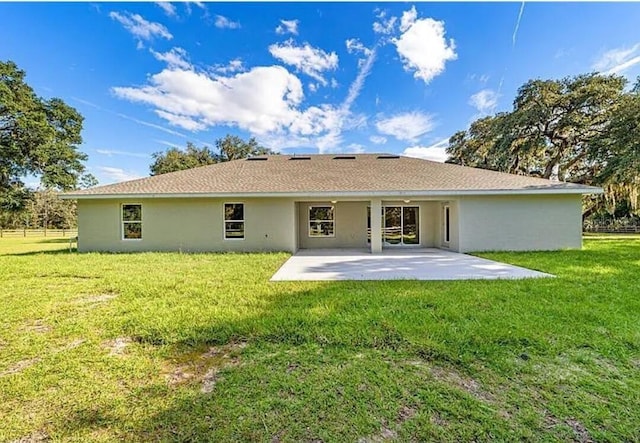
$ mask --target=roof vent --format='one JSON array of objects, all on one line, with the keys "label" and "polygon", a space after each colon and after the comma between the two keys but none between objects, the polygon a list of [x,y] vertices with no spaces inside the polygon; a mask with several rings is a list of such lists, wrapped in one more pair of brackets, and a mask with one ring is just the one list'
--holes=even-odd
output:
[{"label": "roof vent", "polygon": [[312,158],[308,156],[293,156],[288,159],[290,160],[309,160]]},{"label": "roof vent", "polygon": [[248,161],[265,161],[269,159],[266,157],[249,157],[245,159]]},{"label": "roof vent", "polygon": [[398,155],[390,155],[384,154],[386,155],[379,155],[378,154],[377,159],[398,159],[401,157]]},{"label": "roof vent", "polygon": [[333,159],[336,160],[355,160],[356,158],[355,156],[341,155],[339,156],[334,156]]}]

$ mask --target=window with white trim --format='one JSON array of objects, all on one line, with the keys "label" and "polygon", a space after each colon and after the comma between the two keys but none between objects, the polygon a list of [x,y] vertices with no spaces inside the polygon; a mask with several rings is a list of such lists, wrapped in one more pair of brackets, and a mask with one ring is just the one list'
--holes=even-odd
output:
[{"label": "window with white trim", "polygon": [[244,203],[224,203],[224,236],[225,240],[243,240],[245,237]]},{"label": "window with white trim", "polygon": [[334,206],[326,205],[320,206],[309,206],[309,237],[335,237],[335,227]]},{"label": "window with white trim", "polygon": [[142,204],[122,204],[121,209],[122,235],[122,240],[142,240]]}]

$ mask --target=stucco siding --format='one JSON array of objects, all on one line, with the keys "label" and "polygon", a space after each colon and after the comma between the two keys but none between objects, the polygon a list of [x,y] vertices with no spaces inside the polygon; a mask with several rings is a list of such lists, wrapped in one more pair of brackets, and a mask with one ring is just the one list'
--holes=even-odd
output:
[{"label": "stucco siding", "polygon": [[459,209],[460,241],[459,248],[460,252],[491,250],[553,250],[569,248],[580,248],[582,244],[581,199],[579,195],[544,195],[542,196],[521,196],[467,197],[459,199]]},{"label": "stucco siding", "polygon": [[[291,199],[264,199],[150,199],[128,200],[79,200],[78,205],[78,220],[79,234],[78,247],[80,251],[182,251],[186,252],[209,251],[296,251],[295,214],[295,202]],[[223,203],[234,202],[244,203],[245,233],[245,240],[224,240]],[[142,240],[122,240],[121,205],[124,203],[142,203]]]},{"label": "stucco siding", "polygon": [[[311,248],[366,248],[369,246],[367,242],[367,210],[368,202],[362,201],[344,201],[333,204],[329,202],[299,202],[298,207],[299,214],[298,219],[299,247],[304,249]],[[335,237],[309,237],[309,206],[325,206],[327,205],[334,206],[335,228]]]}]

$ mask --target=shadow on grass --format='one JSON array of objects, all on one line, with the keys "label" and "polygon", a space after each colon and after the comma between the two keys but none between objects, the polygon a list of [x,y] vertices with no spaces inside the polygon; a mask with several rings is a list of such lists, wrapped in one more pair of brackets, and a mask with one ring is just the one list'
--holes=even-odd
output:
[{"label": "shadow on grass", "polygon": [[21,252],[3,253],[5,254],[0,253],[0,256],[26,256],[49,255],[62,255],[66,254],[69,255],[78,253],[77,248],[73,247],[70,251],[69,248],[52,250],[43,250],[35,251]]}]

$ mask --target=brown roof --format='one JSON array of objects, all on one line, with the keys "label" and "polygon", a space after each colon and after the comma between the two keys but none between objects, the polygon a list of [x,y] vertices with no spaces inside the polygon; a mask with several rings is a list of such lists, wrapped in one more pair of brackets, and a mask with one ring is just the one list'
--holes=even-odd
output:
[{"label": "brown roof", "polygon": [[67,198],[142,196],[166,197],[176,195],[191,195],[196,196],[270,194],[298,196],[307,195],[351,194],[394,195],[408,194],[429,195],[493,193],[589,193],[600,192],[599,188],[504,173],[387,154],[333,155],[299,155],[295,157],[288,155],[277,155],[238,160],[77,191],[66,194]]}]

